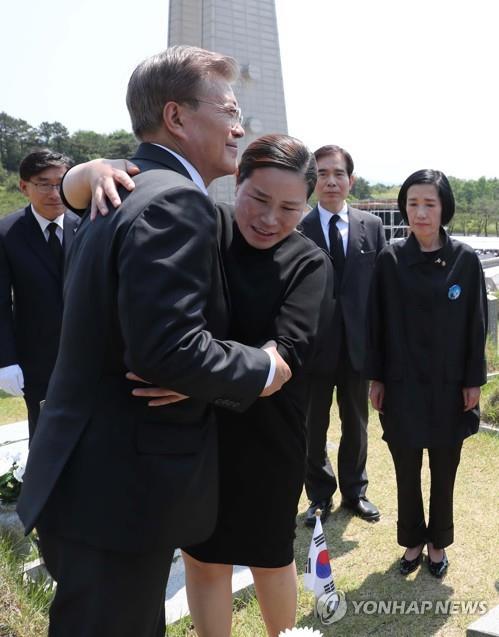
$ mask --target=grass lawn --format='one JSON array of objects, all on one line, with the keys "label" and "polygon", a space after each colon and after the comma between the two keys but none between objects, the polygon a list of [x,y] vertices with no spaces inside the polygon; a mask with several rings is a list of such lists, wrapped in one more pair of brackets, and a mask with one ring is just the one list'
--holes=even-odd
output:
[{"label": "grass lawn", "polygon": [[[372,416],[370,424],[370,445],[368,467],[370,483],[368,495],[379,507],[382,515],[378,523],[367,523],[340,508],[338,495],[332,514],[324,526],[336,586],[346,594],[347,602],[369,600],[478,600],[484,600],[490,609],[499,603],[499,520],[493,504],[499,483],[499,437],[481,433],[465,441],[455,489],[455,544],[448,549],[450,564],[448,575],[440,582],[428,573],[426,564],[405,579],[398,572],[398,561],[404,550],[396,544],[396,486],[392,462],[386,445],[381,439],[381,430],[376,416]],[[462,636],[468,626],[477,616],[458,614],[356,615],[350,602],[345,618],[330,626],[322,626],[313,614],[314,596],[303,589],[301,581],[312,532],[303,526],[304,513],[307,507],[307,500],[303,495],[300,503],[295,551],[300,580],[299,606],[297,625],[315,627],[325,635],[365,637],[373,635],[401,637]],[[233,623],[233,637],[265,637],[265,632],[252,591],[236,599]],[[190,637],[196,634],[186,619],[169,630],[168,637]],[[330,443],[334,448],[338,441],[338,427],[336,422],[330,429]],[[425,457],[424,472],[424,489],[428,493],[428,469]],[[335,449],[331,448],[331,458],[335,458]]]},{"label": "grass lawn", "polygon": [[4,393],[5,392],[0,391],[0,426],[6,424],[16,422],[27,419],[27,415],[26,406],[23,397],[13,397]]},{"label": "grass lawn", "polygon": [[[489,608],[499,603],[499,520],[495,503],[499,480],[499,437],[481,433],[468,439],[464,446],[455,488],[455,544],[448,549],[450,565],[447,577],[439,582],[428,573],[426,564],[405,579],[398,572],[398,561],[403,550],[396,544],[396,487],[391,458],[385,444],[380,438],[381,432],[376,415],[372,416],[370,424],[370,446],[368,468],[370,482],[368,496],[379,506],[382,516],[378,523],[367,523],[339,508],[339,496],[335,500],[335,508],[324,528],[337,588],[344,592],[349,603],[346,616],[331,626],[322,626],[313,613],[314,600],[311,593],[303,591],[301,581],[312,532],[302,525],[307,502],[303,496],[300,503],[295,551],[300,578],[298,625],[315,627],[327,637],[331,635],[361,637],[371,635],[402,637],[461,636],[476,616],[460,614],[415,614],[399,615],[355,614],[352,601],[381,600],[468,600],[485,601]],[[43,635],[46,620],[36,599],[33,609],[16,587],[10,570],[5,567],[6,557],[0,554],[0,636],[31,637]],[[234,601],[233,637],[266,637],[253,591],[249,589]],[[188,617],[168,629],[168,637],[195,637]],[[335,417],[330,430],[331,457],[334,461],[338,439],[338,424]],[[428,490],[428,470],[425,462],[424,485]],[[36,631],[29,627],[36,622]]]}]

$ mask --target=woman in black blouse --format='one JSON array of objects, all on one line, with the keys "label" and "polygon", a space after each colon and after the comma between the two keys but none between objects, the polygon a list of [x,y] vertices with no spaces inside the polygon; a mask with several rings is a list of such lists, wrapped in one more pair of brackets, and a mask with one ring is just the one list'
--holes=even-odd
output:
[{"label": "woman in black blouse", "polygon": [[[370,396],[373,407],[379,411],[384,438],[388,444],[395,466],[398,494],[398,543],[407,548],[400,562],[400,572],[405,575],[415,570],[421,562],[423,547],[427,543],[429,571],[433,576],[442,577],[449,566],[445,550],[453,541],[453,491],[463,440],[478,430],[480,386],[486,383],[485,347],[487,315],[485,284],[479,259],[471,248],[450,238],[444,228],[454,214],[454,197],[446,175],[436,170],[421,170],[409,176],[402,186],[398,198],[399,208],[410,229],[410,236],[403,242],[390,245],[381,252],[375,266],[370,297],[367,374],[372,380]],[[421,469],[423,449],[428,449],[431,478],[429,518],[425,521],[421,488]]]}]

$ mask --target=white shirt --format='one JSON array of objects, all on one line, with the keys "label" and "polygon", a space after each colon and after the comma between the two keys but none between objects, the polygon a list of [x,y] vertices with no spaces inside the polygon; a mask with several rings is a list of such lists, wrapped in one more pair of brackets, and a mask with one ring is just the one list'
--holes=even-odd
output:
[{"label": "white shirt", "polygon": [[[200,174],[192,164],[182,156],[168,148],[160,144],[152,142],[153,144],[163,149],[173,155],[182,164],[189,174],[192,180],[205,195],[209,196],[206,186],[203,181]],[[270,360],[270,368],[264,389],[267,388],[273,381],[276,369],[276,361],[274,355],[265,350]]]},{"label": "white shirt", "polygon": [[337,213],[333,213],[324,208],[318,202],[318,207],[321,225],[328,249],[330,249],[329,236],[329,224],[331,219],[334,214],[338,214],[340,218],[337,222],[336,225],[342,237],[344,251],[345,257],[347,254],[349,226],[349,222],[348,207],[345,201],[342,209]]},{"label": "white shirt", "polygon": [[200,174],[194,166],[186,159],[182,156],[168,148],[160,144],[152,142],[153,144],[165,150],[171,154],[182,164],[189,174],[192,180],[205,195],[208,196],[208,191]]},{"label": "white shirt", "polygon": [[35,218],[37,221],[47,242],[49,238],[49,232],[48,227],[50,223],[54,223],[58,226],[56,230],[56,235],[61,243],[62,246],[63,242],[63,234],[64,212],[53,220],[49,220],[38,214],[31,203],[31,209]]}]

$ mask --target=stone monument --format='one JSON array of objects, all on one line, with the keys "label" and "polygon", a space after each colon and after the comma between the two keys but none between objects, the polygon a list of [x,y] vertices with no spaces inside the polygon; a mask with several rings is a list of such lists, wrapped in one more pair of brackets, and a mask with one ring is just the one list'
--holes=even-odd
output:
[{"label": "stone monument", "polygon": [[[187,44],[221,52],[233,56],[241,65],[241,76],[234,89],[243,113],[246,135],[239,145],[240,154],[254,138],[267,133],[287,133],[287,124],[275,5],[274,0],[170,0],[169,13],[168,45]],[[233,177],[225,177],[215,181],[209,189],[214,199],[233,202],[235,181]]]}]

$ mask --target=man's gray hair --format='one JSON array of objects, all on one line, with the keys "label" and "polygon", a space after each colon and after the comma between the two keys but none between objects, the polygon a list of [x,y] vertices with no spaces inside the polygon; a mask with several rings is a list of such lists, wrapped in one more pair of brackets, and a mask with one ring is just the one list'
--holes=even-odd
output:
[{"label": "man's gray hair", "polygon": [[155,132],[161,126],[165,104],[170,101],[195,103],[196,98],[202,96],[203,84],[214,77],[220,77],[231,83],[235,81],[239,74],[239,67],[234,58],[222,54],[191,46],[174,46],[141,62],[134,71],[129,81],[126,100],[134,133],[139,140],[146,134]]}]

